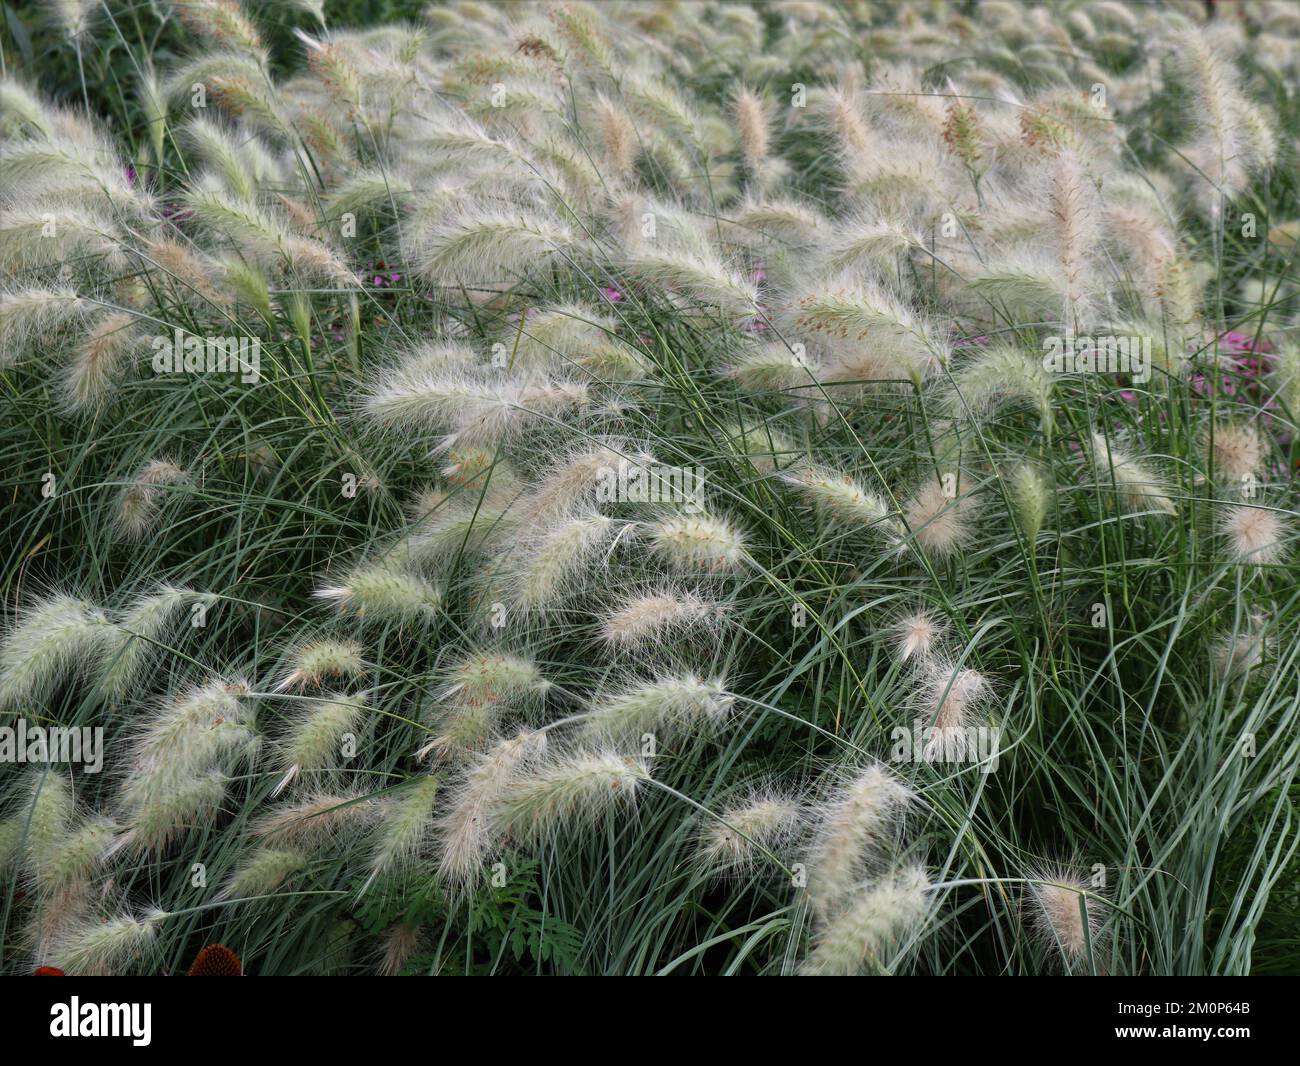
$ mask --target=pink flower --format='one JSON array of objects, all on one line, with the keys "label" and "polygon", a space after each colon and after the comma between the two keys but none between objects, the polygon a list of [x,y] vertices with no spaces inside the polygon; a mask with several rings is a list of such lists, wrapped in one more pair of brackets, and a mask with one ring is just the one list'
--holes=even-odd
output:
[{"label": "pink flower", "polygon": [[614,286],[605,287],[601,290],[603,295],[609,302],[614,303],[619,302],[622,298],[622,293]]}]

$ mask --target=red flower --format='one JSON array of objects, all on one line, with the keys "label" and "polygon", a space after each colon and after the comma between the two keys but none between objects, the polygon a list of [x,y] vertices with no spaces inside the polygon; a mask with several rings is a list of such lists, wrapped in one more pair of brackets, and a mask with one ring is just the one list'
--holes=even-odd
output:
[{"label": "red flower", "polygon": [[66,976],[65,972],[57,967],[49,966],[40,966],[35,969],[32,976]]},{"label": "red flower", "polygon": [[237,955],[223,944],[208,944],[200,951],[189,970],[188,976],[242,976],[242,965]]}]

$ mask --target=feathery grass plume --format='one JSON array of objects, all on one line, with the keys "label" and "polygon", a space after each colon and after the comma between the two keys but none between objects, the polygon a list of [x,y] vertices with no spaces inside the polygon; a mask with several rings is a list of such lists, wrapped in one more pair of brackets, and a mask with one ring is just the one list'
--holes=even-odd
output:
[{"label": "feathery grass plume", "polygon": [[262,846],[256,848],[245,857],[226,885],[217,895],[218,900],[238,900],[271,894],[284,883],[302,871],[307,866],[307,856],[297,851],[284,848]]},{"label": "feathery grass plume", "polygon": [[1021,461],[1014,464],[1005,476],[1009,496],[1022,532],[1031,547],[1035,544],[1052,502],[1053,490],[1042,467],[1034,462]]},{"label": "feathery grass plume", "polygon": [[64,777],[44,768],[34,767],[28,771],[11,804],[6,824],[12,834],[10,859],[27,865],[31,871],[38,871],[47,863],[66,839],[75,814],[75,805],[71,787]]},{"label": "feathery grass plume", "polygon": [[502,339],[510,353],[510,366],[546,369],[580,361],[592,351],[606,344],[614,329],[614,322],[606,316],[576,304],[564,304],[522,316]]},{"label": "feathery grass plume", "polygon": [[69,367],[64,389],[64,403],[69,410],[93,412],[100,410],[107,401],[111,389],[138,345],[140,338],[134,326],[134,316],[125,312],[113,312],[103,316],[93,324],[78,346]]},{"label": "feathery grass plume", "polygon": [[1276,643],[1268,618],[1260,612],[1256,611],[1247,616],[1244,631],[1225,633],[1216,638],[1211,646],[1216,673],[1227,679],[1242,679],[1275,655]]},{"label": "feathery grass plume", "polygon": [[1095,257],[1099,242],[1100,204],[1096,189],[1074,152],[1064,151],[1052,162],[1047,185],[1047,203],[1053,225],[1057,257],[1067,301],[1063,320],[1072,327],[1089,320],[1092,315],[1091,300],[1100,287],[1095,274]]},{"label": "feathery grass plume", "polygon": [[761,423],[747,425],[739,423],[728,424],[722,427],[729,446],[755,470],[764,474],[769,474],[796,462],[804,451],[787,436],[775,427],[771,419]]},{"label": "feathery grass plume", "polygon": [[868,527],[875,527],[889,542],[897,542],[901,532],[890,506],[883,497],[864,488],[850,477],[829,468],[805,464],[784,475],[781,479],[798,490],[832,518]]},{"label": "feathery grass plume", "polygon": [[505,460],[499,458],[499,452],[492,449],[471,446],[453,447],[446,452],[446,463],[438,472],[450,486],[461,487],[479,484],[500,464],[505,464]]},{"label": "feathery grass plume", "polygon": [[0,652],[0,710],[39,702],[47,698],[72,670],[98,662],[112,639],[109,619],[103,612],[85,600],[59,593],[34,603],[9,633]]},{"label": "feathery grass plume", "polygon": [[522,526],[524,516],[522,508],[516,507],[518,491],[512,484],[498,486],[494,476],[485,493],[470,491],[436,501],[407,538],[405,548],[413,560],[431,564],[452,556],[473,555],[491,550]]},{"label": "feathery grass plume", "polygon": [[99,4],[94,0],[52,0],[49,11],[50,17],[69,40],[77,41],[88,34],[93,18],[99,10]]},{"label": "feathery grass plume", "polygon": [[727,613],[727,605],[689,590],[663,586],[653,591],[628,594],[601,618],[600,636],[603,642],[616,649],[629,650],[662,644],[674,636],[694,628],[721,621]]},{"label": "feathery grass plume", "polygon": [[408,781],[394,794],[383,798],[379,826],[375,835],[371,864],[371,873],[362,890],[367,889],[378,876],[411,865],[431,842],[434,828],[434,812],[439,786],[438,777],[423,775]]},{"label": "feathery grass plume", "polygon": [[632,803],[639,788],[651,778],[642,761],[603,749],[578,751],[555,757],[532,770],[519,775],[509,782],[491,810],[496,832],[536,844],[558,831],[578,829],[593,824],[603,814],[617,805]]},{"label": "feathery grass plume", "polygon": [[796,798],[771,790],[757,790],[741,803],[725,807],[717,821],[712,820],[701,828],[697,841],[696,860],[704,869],[717,873],[733,873],[753,870],[763,856],[759,849],[774,851],[790,843],[798,834],[804,814],[803,806]]},{"label": "feathery grass plume", "polygon": [[828,273],[840,274],[857,269],[880,271],[892,270],[899,257],[923,245],[921,238],[913,231],[890,220],[868,216],[861,216],[841,223],[834,233],[824,254],[823,267]]},{"label": "feathery grass plume", "polygon": [[799,326],[845,340],[854,339],[853,356],[838,366],[827,365],[822,380],[849,381],[865,376],[860,371],[865,359],[885,367],[888,373],[875,375],[911,380],[917,385],[936,368],[948,364],[950,343],[934,324],[922,318],[899,298],[876,283],[857,280],[848,275],[842,278],[825,280],[797,298]]},{"label": "feathery grass plume", "polygon": [[181,21],[190,29],[218,48],[230,49],[256,56],[262,53],[263,45],[256,27],[243,11],[237,0],[176,0],[175,9]]},{"label": "feathery grass plume", "polygon": [[1213,466],[1217,476],[1235,482],[1241,487],[1246,488],[1258,474],[1263,465],[1266,452],[1264,443],[1255,427],[1243,424],[1219,423],[1213,427],[1213,443],[1210,447]]},{"label": "feathery grass plume", "polygon": [[937,559],[944,559],[961,550],[970,540],[974,533],[973,520],[978,507],[976,500],[970,496],[962,479],[956,474],[949,474],[945,479],[926,479],[906,503],[903,510],[906,524],[916,542],[925,553]]},{"label": "feathery grass plume", "polygon": [[857,98],[857,92],[847,86],[829,89],[825,94],[822,107],[822,117],[834,141],[842,166],[846,173],[853,174],[869,169],[877,156],[878,148],[875,135],[864,119]]},{"label": "feathery grass plume", "polygon": [[364,694],[352,696],[341,693],[335,693],[308,701],[305,707],[296,712],[288,733],[277,746],[277,759],[284,773],[270,795],[279,795],[302,771],[325,770],[331,768],[340,759],[343,739],[357,728],[359,721],[368,708],[368,697]]},{"label": "feathery grass plume", "polygon": [[1300,418],[1300,341],[1287,339],[1277,345],[1268,381],[1275,395],[1285,406],[1293,418]]},{"label": "feathery grass plume", "polygon": [[896,653],[900,662],[907,662],[915,657],[921,660],[928,659],[946,629],[945,623],[924,610],[919,610],[900,619],[893,627],[896,643]]},{"label": "feathery grass plume", "polygon": [[630,743],[647,733],[664,734],[716,729],[725,721],[732,709],[734,701],[721,678],[703,679],[693,673],[661,677],[651,682],[631,682],[620,689],[593,700],[590,712],[583,723],[583,733],[592,740],[616,743]]},{"label": "feathery grass plume", "polygon": [[[54,948],[72,927],[86,920],[92,911],[93,897],[90,880],[80,879],[68,887],[34,895],[29,918],[22,932],[23,945],[30,946],[32,960],[46,964],[52,961]],[[65,976],[63,971],[55,968],[55,975]],[[38,969],[35,975],[41,975],[42,971]]]},{"label": "feathery grass plume", "polygon": [[452,369],[409,376],[398,374],[379,379],[362,398],[362,411],[381,425],[396,428],[443,428],[451,431],[442,444],[443,449],[455,446],[493,445],[534,417],[560,415],[589,402],[585,384],[529,377],[515,377],[502,380],[498,374],[479,369]]},{"label": "feathery grass plume", "polygon": [[1095,898],[1098,893],[1086,882],[1070,874],[1063,867],[1033,873],[1029,887],[1032,911],[1032,927],[1045,946],[1058,950],[1068,963],[1078,959],[1088,948],[1089,943],[1096,947],[1101,931],[1103,916],[1101,902]]},{"label": "feathery grass plume", "polygon": [[763,100],[758,94],[743,85],[738,85],[733,92],[731,101],[743,157],[751,175],[759,175],[768,161],[769,141],[768,118]]},{"label": "feathery grass plume", "polygon": [[531,612],[554,606],[573,586],[578,576],[602,554],[611,550],[626,527],[592,509],[569,515],[538,531],[519,545],[510,549],[503,560],[500,582],[511,602],[522,611]]},{"label": "feathery grass plume", "polygon": [[598,94],[595,103],[596,120],[603,152],[603,160],[614,178],[626,180],[632,176],[633,168],[640,151],[640,144],[636,130],[625,111],[602,94]]},{"label": "feathery grass plume", "polygon": [[364,674],[366,668],[361,644],[355,641],[344,641],[328,639],[317,639],[300,644],[286,658],[287,671],[274,688],[277,692],[318,687],[327,681],[358,678]]},{"label": "feathery grass plume", "polygon": [[292,803],[278,805],[258,819],[251,827],[250,834],[277,844],[290,845],[309,850],[322,846],[344,831],[354,832],[367,830],[379,812],[376,802],[363,793],[353,791],[334,793],[309,790],[303,798]]},{"label": "feathery grass plume", "polygon": [[11,76],[0,77],[0,131],[8,137],[17,139],[20,134],[28,132],[47,139],[54,133],[54,118],[48,105],[30,88]]},{"label": "feathery grass plume", "polygon": [[977,352],[973,357],[963,363],[952,375],[952,391],[947,398],[947,406],[953,417],[983,418],[1009,404],[1024,404],[1037,414],[1044,434],[1050,436],[1053,425],[1052,393],[1053,383],[1040,357],[1023,352],[1008,344],[994,344]]},{"label": "feathery grass plume", "polygon": [[930,884],[926,871],[918,867],[909,867],[891,874],[874,883],[862,887],[841,912],[830,918],[817,934],[814,947],[801,968],[802,975],[831,976],[849,976],[859,973],[865,964],[879,972],[885,967],[886,954],[924,921],[929,910],[928,895]]},{"label": "feathery grass plume", "polygon": [[748,559],[744,535],[724,518],[703,513],[696,515],[672,515],[653,524],[650,528],[650,536],[656,554],[678,569],[717,572],[739,570]]},{"label": "feathery grass plume", "polygon": [[530,702],[541,699],[551,689],[551,683],[544,678],[535,662],[519,654],[499,652],[485,652],[464,657],[455,663],[447,672],[444,686],[440,691],[441,698],[450,701],[473,703],[496,702],[518,709]]},{"label": "feathery grass plume", "polygon": [[972,173],[979,174],[986,170],[982,143],[986,134],[978,111],[972,106],[953,98],[947,103],[946,119],[942,133],[942,139],[952,152]]},{"label": "feathery grass plume", "polygon": [[117,824],[107,817],[95,815],[85,819],[69,833],[62,835],[34,860],[34,875],[37,883],[44,892],[59,892],[86,884],[110,847],[118,829]]},{"label": "feathery grass plume", "polygon": [[125,914],[102,921],[91,916],[68,929],[53,948],[53,956],[64,970],[75,976],[105,976],[122,974],[147,965],[152,959],[159,923],[170,916],[164,910],[152,909],[137,917]]},{"label": "feathery grass plume", "polygon": [[1197,171],[1198,184],[1204,181],[1210,187],[1201,189],[1203,199],[1217,218],[1220,197],[1231,198],[1245,189],[1252,173],[1271,166],[1278,147],[1271,120],[1262,108],[1245,97],[1235,76],[1210,33],[1200,29],[1190,29],[1179,36],[1173,53],[1178,70],[1190,90],[1191,104],[1188,115],[1194,134],[1193,142],[1183,151]]},{"label": "feathery grass plume", "polygon": [[187,475],[184,469],[168,459],[154,459],[146,462],[122,491],[117,502],[116,527],[122,537],[138,541],[154,530],[154,524],[160,510],[165,489],[183,481]]},{"label": "feathery grass plume", "polygon": [[121,262],[121,238],[113,224],[98,212],[77,206],[52,206],[47,202],[39,205],[14,205],[0,212],[0,264],[15,270],[47,267],[70,260],[101,261],[111,266]]},{"label": "feathery grass plume", "polygon": [[925,752],[927,760],[942,756],[949,760],[958,760],[966,755],[968,739],[964,729],[971,724],[983,703],[990,697],[990,686],[985,677],[975,670],[959,667],[947,660],[929,659],[924,668],[923,683],[915,726],[928,736]]},{"label": "feathery grass plume", "polygon": [[1174,514],[1177,510],[1173,500],[1167,495],[1168,490],[1161,476],[1150,470],[1140,461],[1119,447],[1109,444],[1102,434],[1094,432],[1091,436],[1091,453],[1095,475],[1104,489],[1113,486],[1125,508],[1135,511],[1155,511],[1166,514]]},{"label": "feathery grass plume", "polygon": [[1218,521],[1220,532],[1225,539],[1231,557],[1235,562],[1259,565],[1267,565],[1281,561],[1287,554],[1286,542],[1291,532],[1290,527],[1275,511],[1250,505],[1235,505],[1222,508]]},{"label": "feathery grass plume", "polygon": [[139,849],[163,849],[185,828],[212,816],[224,798],[228,779],[225,771],[238,761],[253,757],[260,741],[252,729],[252,712],[243,704],[248,688],[242,683],[227,684],[218,680],[192,689],[179,698],[167,703],[134,725],[130,760],[121,795],[123,821],[131,828],[114,844],[113,852],[129,845]]},{"label": "feathery grass plume", "polygon": [[234,131],[221,123],[204,117],[198,117],[190,121],[184,128],[183,137],[202,163],[209,167],[230,193],[239,199],[250,203],[254,202],[262,185],[276,177],[270,160],[250,149],[256,142],[237,135]]},{"label": "feathery grass plume", "polygon": [[520,510],[534,522],[541,523],[554,520],[580,506],[590,504],[610,482],[629,481],[635,478],[652,478],[653,472],[647,468],[654,462],[654,457],[646,450],[614,442],[608,445],[599,445],[564,455],[546,468],[535,480],[532,487],[520,500]]},{"label": "feathery grass plume", "polygon": [[99,677],[99,690],[110,700],[121,701],[137,688],[142,676],[157,657],[158,651],[156,645],[162,641],[178,612],[189,602],[208,603],[212,597],[200,596],[186,588],[164,584],[155,591],[138,599],[120,618],[106,644],[103,667]]},{"label": "feathery grass plume", "polygon": [[181,778],[166,772],[151,776],[136,776],[129,781],[122,821],[129,827],[126,833],[120,835],[109,850],[111,855],[129,847],[136,851],[161,851],[188,830],[211,823],[225,799],[230,780],[226,774],[213,770]]},{"label": "feathery grass plume", "polygon": [[421,941],[420,926],[409,922],[401,922],[394,926],[383,934],[381,941],[380,960],[375,973],[380,976],[398,976],[418,951]]},{"label": "feathery grass plume", "polygon": [[69,288],[50,288],[29,287],[0,293],[0,371],[23,362],[33,341],[41,340],[43,346],[48,344],[52,334],[78,323],[92,313],[94,305]]},{"label": "feathery grass plume", "polygon": [[914,794],[883,766],[876,764],[858,771],[812,811],[817,832],[808,857],[808,889],[815,912],[824,919],[842,907],[865,870],[875,861],[876,853],[892,823],[913,802]]},{"label": "feathery grass plume", "polygon": [[701,248],[647,246],[638,250],[629,257],[626,266],[631,273],[648,283],[661,286],[688,299],[716,309],[724,315],[734,319],[744,319],[755,315],[758,309],[758,286],[739,272],[728,267],[713,249]]},{"label": "feathery grass plume", "polygon": [[575,247],[579,236],[566,224],[553,217],[520,207],[513,210],[472,205],[464,208],[460,214],[429,226],[420,235],[411,255],[419,272],[440,284],[497,285],[512,282],[550,264]]},{"label": "feathery grass plume", "polygon": [[439,841],[438,875],[444,880],[462,886],[470,884],[478,875],[494,844],[492,813],[510,784],[518,775],[533,769],[546,752],[546,733],[521,730],[515,737],[498,741],[487,750],[477,755],[454,788],[446,812],[438,821]]},{"label": "feathery grass plume", "polygon": [[772,342],[744,350],[725,367],[724,372],[742,388],[752,392],[779,391],[809,384],[813,377],[806,359],[798,356],[784,342]]},{"label": "feathery grass plume", "polygon": [[429,624],[438,619],[443,603],[442,593],[425,579],[393,563],[362,563],[347,574],[342,584],[322,587],[314,593],[316,597],[333,604],[340,614],[364,622],[412,624],[418,623]]}]

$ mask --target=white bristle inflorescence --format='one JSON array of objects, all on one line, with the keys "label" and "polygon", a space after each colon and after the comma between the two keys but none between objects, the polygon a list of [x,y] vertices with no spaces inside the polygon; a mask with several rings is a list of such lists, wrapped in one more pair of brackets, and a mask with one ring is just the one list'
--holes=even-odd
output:
[{"label": "white bristle inflorescence", "polygon": [[0,651],[0,708],[9,709],[19,704],[45,699],[74,669],[97,663],[114,641],[109,616],[85,600],[66,594],[56,594],[43,601],[34,602],[7,635]]},{"label": "white bristle inflorescence", "polygon": [[805,812],[803,804],[796,798],[774,790],[759,789],[742,802],[723,808],[717,819],[702,827],[698,837],[696,859],[704,869],[714,873],[736,874],[752,869],[771,853],[778,853],[797,837],[801,829]]},{"label": "white bristle inflorescence", "polygon": [[873,765],[858,771],[835,789],[825,800],[814,806],[811,814],[815,824],[815,834],[808,860],[808,890],[817,914],[828,915],[839,908],[862,876],[878,859],[879,850],[896,820],[915,799],[911,790],[881,765]]},{"label": "white bristle inflorescence", "polygon": [[592,738],[615,742],[633,742],[645,734],[667,735],[675,731],[716,729],[730,714],[734,701],[721,678],[704,679],[692,673],[664,677],[645,683],[634,682],[605,696],[595,699],[583,724],[584,732]]},{"label": "white bristle inflorescence", "polygon": [[439,818],[439,875],[451,883],[465,885],[478,876],[495,843],[493,824],[493,810],[516,777],[537,764],[546,752],[546,734],[523,730],[511,738],[500,740],[474,759],[459,782],[451,787],[452,795],[446,800],[446,813]]},{"label": "white bristle inflorescence", "polygon": [[928,913],[930,880],[920,867],[908,867],[863,887],[843,911],[826,923],[818,932],[813,950],[804,962],[801,973],[810,976],[853,976],[868,965],[875,973],[883,970],[890,950],[898,946],[905,936],[923,922]]},{"label": "white bristle inflorescence", "polygon": [[531,771],[521,774],[508,783],[492,807],[492,817],[497,831],[517,839],[536,842],[563,831],[569,831],[589,825],[610,809],[633,802],[638,791],[651,778],[643,762],[605,749],[595,748],[551,757]]},{"label": "white bristle inflorescence", "polygon": [[665,586],[648,592],[628,595],[601,617],[600,638],[610,647],[621,650],[652,648],[676,636],[723,620],[727,613],[726,605],[694,591],[670,586]]}]

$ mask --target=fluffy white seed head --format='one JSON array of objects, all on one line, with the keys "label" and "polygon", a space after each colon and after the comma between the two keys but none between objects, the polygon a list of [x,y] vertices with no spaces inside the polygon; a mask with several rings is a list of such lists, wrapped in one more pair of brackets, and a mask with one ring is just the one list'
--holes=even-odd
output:
[{"label": "fluffy white seed head", "polygon": [[1091,438],[1093,466],[1098,481],[1105,489],[1113,486],[1124,506],[1131,510],[1144,511],[1152,510],[1165,514],[1176,514],[1176,507],[1161,476],[1150,469],[1139,460],[1117,446],[1108,444],[1103,434],[1094,433]]},{"label": "fluffy white seed head", "polygon": [[56,594],[43,601],[36,601],[9,633],[0,652],[0,708],[6,709],[47,698],[73,669],[95,663],[111,645],[112,629],[108,617],[103,612],[86,601],[66,594]]},{"label": "fluffy white seed head", "polygon": [[646,733],[664,735],[674,732],[717,728],[727,719],[734,702],[721,678],[705,680],[692,673],[662,677],[649,683],[635,683],[594,701],[589,715],[583,723],[584,733],[594,740],[631,743]]},{"label": "fluffy white seed head", "polygon": [[653,524],[650,533],[652,545],[659,556],[678,569],[710,572],[731,571],[739,569],[747,559],[744,536],[726,519],[707,514],[690,515],[685,514],[671,516]]},{"label": "fluffy white seed head", "polygon": [[918,867],[910,867],[888,875],[874,883],[865,885],[852,894],[842,911],[829,919],[818,932],[813,949],[803,965],[801,973],[812,976],[852,976],[868,966],[873,972],[883,972],[888,961],[888,953],[895,948],[924,921],[929,909],[929,880],[924,870]]},{"label": "fluffy white seed head", "polygon": [[453,788],[446,812],[439,820],[439,876],[453,884],[466,886],[476,878],[495,845],[493,811],[512,781],[520,774],[535,766],[547,750],[545,733],[524,731],[508,739],[500,740],[474,759],[459,782]]},{"label": "fluffy white seed head", "polygon": [[910,614],[899,620],[894,627],[896,653],[901,663],[914,659],[926,660],[934,651],[946,628],[945,623],[928,612],[921,610]]},{"label": "fluffy white seed head", "polygon": [[825,916],[837,910],[852,892],[855,885],[877,859],[879,849],[895,820],[913,800],[913,793],[883,766],[874,765],[857,772],[812,811],[816,832],[808,862],[808,888],[816,913]]},{"label": "fluffy white seed head", "polygon": [[752,869],[766,857],[760,849],[776,853],[795,838],[802,824],[803,806],[796,798],[771,790],[756,791],[741,803],[723,808],[718,821],[711,820],[700,832],[697,845],[696,860],[707,870],[718,873],[737,872]]},{"label": "fluffy white seed head", "polygon": [[409,867],[425,852],[433,840],[434,814],[439,788],[439,779],[432,776],[421,776],[408,783],[396,794],[383,800],[379,827],[374,837],[369,884],[378,876]]},{"label": "fluffy white seed head", "polygon": [[366,668],[361,644],[354,641],[321,639],[303,643],[292,651],[286,660],[284,677],[275,685],[277,691],[318,687],[327,681],[354,679],[364,674]]},{"label": "fluffy white seed head", "polygon": [[238,868],[216,897],[221,900],[237,900],[268,895],[304,869],[308,858],[302,853],[289,848],[265,846],[259,846],[243,859]]},{"label": "fluffy white seed head", "polygon": [[183,481],[186,475],[184,470],[169,459],[154,459],[146,462],[122,491],[118,501],[116,519],[118,531],[125,538],[138,540],[155,531],[155,522],[167,488]]},{"label": "fluffy white seed head", "polygon": [[335,693],[308,701],[293,709],[290,730],[277,746],[276,758],[283,775],[272,794],[278,794],[304,771],[325,770],[337,764],[343,756],[344,739],[350,734],[354,736],[368,707],[366,694],[351,696],[341,693]]},{"label": "fluffy white seed head", "polygon": [[691,591],[665,586],[654,591],[627,596],[602,617],[600,632],[601,640],[613,649],[630,650],[662,644],[676,635],[720,621],[726,615],[726,605]]},{"label": "fluffy white seed head", "polygon": [[441,592],[422,577],[394,563],[364,563],[349,573],[341,585],[323,587],[315,592],[315,596],[333,604],[340,614],[365,622],[415,624],[430,624],[438,619],[443,600]]},{"label": "fluffy white seed head", "polygon": [[977,509],[976,502],[957,475],[952,474],[943,479],[926,480],[904,506],[905,520],[916,542],[925,553],[937,559],[943,559],[960,551],[970,540],[974,532],[973,520]]},{"label": "fluffy white seed head", "polygon": [[1219,525],[1233,561],[1250,564],[1273,564],[1286,556],[1286,542],[1290,534],[1290,527],[1275,511],[1248,505],[1236,505],[1223,508],[1219,517]]},{"label": "fluffy white seed head", "polygon": [[1059,868],[1034,874],[1030,889],[1031,925],[1043,943],[1051,950],[1059,951],[1066,961],[1073,961],[1084,953],[1090,941],[1096,949],[1104,916],[1102,902],[1097,898],[1097,892],[1086,882]]},{"label": "fluffy white seed head", "polygon": [[560,831],[571,831],[591,824],[611,808],[632,802],[638,789],[649,780],[648,771],[640,761],[605,749],[594,749],[558,756],[511,781],[493,807],[493,817],[498,832],[516,840],[538,842]]},{"label": "fluffy white seed head", "polygon": [[70,927],[53,948],[52,956],[67,973],[77,976],[98,976],[122,974],[145,966],[151,961],[159,923],[169,916],[162,910],[151,910],[140,916],[121,915],[104,920],[91,917]]}]

